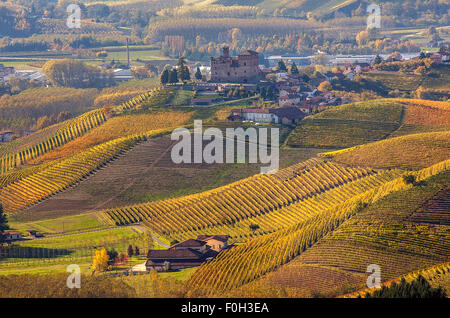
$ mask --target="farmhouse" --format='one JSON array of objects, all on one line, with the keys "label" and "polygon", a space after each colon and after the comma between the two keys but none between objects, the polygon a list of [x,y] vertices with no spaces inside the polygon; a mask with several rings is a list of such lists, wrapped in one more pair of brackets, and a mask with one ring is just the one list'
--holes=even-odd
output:
[{"label": "farmhouse", "polygon": [[300,102],[300,95],[296,94],[289,93],[281,96],[281,93],[278,100],[279,106],[291,106],[298,105]]},{"label": "farmhouse", "polygon": [[229,236],[227,235],[214,235],[210,236],[206,235],[201,235],[197,237],[197,241],[198,240],[206,242],[207,246],[213,250],[219,252],[224,249],[228,247],[228,242]]},{"label": "farmhouse", "polygon": [[303,111],[296,107],[281,107],[283,108],[270,109],[271,114],[275,115],[277,119],[276,123],[278,123],[287,125],[296,124],[302,119],[305,117],[305,113]]},{"label": "farmhouse", "polygon": [[205,236],[200,236],[196,239],[189,239],[173,245],[168,250],[150,250],[147,255],[147,260],[145,264],[145,270],[148,271],[152,269],[158,271],[162,271],[177,270],[186,268],[199,266],[204,262],[216,257],[220,251],[228,247],[228,236],[224,235],[203,235]]},{"label": "farmhouse", "polygon": [[242,120],[246,120],[261,123],[289,124],[294,124],[304,118],[306,114],[296,107],[280,107],[282,108],[268,109],[253,108],[243,109],[237,109],[233,110],[231,116],[228,117],[228,119],[233,121]]},{"label": "farmhouse", "polygon": [[0,64],[0,81],[6,81],[9,75],[14,74],[14,67],[5,67],[4,64]]},{"label": "farmhouse", "polygon": [[6,231],[2,234],[3,238],[3,241],[9,242],[19,240],[22,238],[22,233],[17,231]]},{"label": "farmhouse", "polygon": [[130,69],[114,69],[113,72],[113,77],[115,81],[125,81],[132,80],[133,78],[132,74]]},{"label": "farmhouse", "polygon": [[241,53],[236,57],[231,57],[229,53],[229,47],[224,47],[222,56],[215,58],[211,57],[211,82],[238,82],[242,83],[255,82],[259,81],[260,73],[258,62],[258,53],[250,50]]},{"label": "farmhouse", "polygon": [[7,130],[5,131],[0,131],[0,143],[3,142],[9,142],[11,139],[11,137],[14,132],[12,131]]}]

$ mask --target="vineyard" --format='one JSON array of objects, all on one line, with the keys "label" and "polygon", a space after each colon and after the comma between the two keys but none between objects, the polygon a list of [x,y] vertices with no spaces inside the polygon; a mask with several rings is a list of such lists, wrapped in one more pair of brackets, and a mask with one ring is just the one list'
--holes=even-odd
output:
[{"label": "vineyard", "polygon": [[[41,156],[36,160],[30,163],[39,163],[43,161],[60,159],[71,155],[107,141],[126,136],[145,133],[154,130],[165,129],[169,131],[187,124],[192,115],[188,112],[176,111],[152,111],[147,113],[142,113],[121,115],[112,117],[101,125],[96,127],[80,137],[75,139],[61,147],[45,154]],[[129,125],[132,121],[133,125]]]},{"label": "vineyard", "polygon": [[[417,279],[419,275],[420,275],[426,279],[435,287],[441,286],[448,289],[449,284],[450,262],[445,263],[436,265],[426,268],[412,272],[397,278],[389,281],[382,284],[382,286],[389,286],[393,283],[399,283],[403,277],[407,282]],[[342,296],[344,298],[353,298],[363,296],[367,293],[374,292],[370,289],[366,288],[356,292]]]},{"label": "vineyard", "polygon": [[386,138],[390,134],[399,128],[403,109],[402,103],[388,100],[377,100],[369,102],[363,102],[343,105],[331,108],[302,121],[295,129],[289,137],[287,141],[287,146],[296,147],[344,148],[371,142]]},{"label": "vineyard", "polygon": [[[448,260],[449,243],[447,227],[415,226],[408,218],[411,213],[425,201],[434,195],[440,187],[448,181],[449,172],[445,171],[426,180],[426,186],[415,187],[394,192],[371,205],[344,224],[331,234],[321,240],[302,254],[273,272],[232,292],[232,295],[246,295],[246,297],[257,297],[260,293],[267,297],[273,297],[275,289],[283,290],[284,286],[290,287],[286,290],[287,297],[295,297],[300,294],[304,297],[314,296],[314,292],[319,292],[323,297],[337,296],[364,287],[367,276],[366,271],[368,264],[378,264],[382,271],[382,280],[386,281],[401,274]],[[334,284],[324,284],[323,278],[324,271],[329,279]],[[302,279],[305,266],[309,273],[309,277]],[[342,276],[350,277],[347,282],[339,281]]]},{"label": "vineyard", "polygon": [[9,214],[11,214],[31,205],[47,198],[75,183],[87,176],[102,165],[111,160],[120,153],[128,149],[140,141],[146,138],[145,136],[133,136],[129,137],[125,137],[110,141],[74,155],[65,159],[49,165],[44,169],[34,174],[29,175],[24,178],[6,186],[0,190],[4,210]]},{"label": "vineyard", "polygon": [[88,131],[104,122],[106,118],[102,110],[94,110],[94,111],[86,113],[69,122],[64,126],[59,128],[53,136],[23,150],[17,153],[7,154],[0,158],[0,173],[4,173],[10,170],[20,166],[35,158],[44,154],[84,134]]},{"label": "vineyard", "polygon": [[330,158],[339,163],[359,166],[360,165],[365,165],[376,168],[399,168],[414,169],[423,168],[448,158],[450,154],[450,131],[444,132],[436,132],[415,134],[392,138],[368,144],[333,152],[323,153],[322,156]]},{"label": "vineyard", "polygon": [[[314,200],[316,196],[328,191],[333,194],[333,190],[343,186],[348,192],[342,196],[359,191],[362,187],[377,183],[376,178],[369,178],[377,172],[363,168],[348,168],[329,162],[322,162],[316,159],[312,159],[305,164],[303,169],[297,170],[294,177],[281,181],[278,176],[264,175],[258,175],[212,190],[197,194],[179,198],[153,202],[104,211],[104,215],[110,220],[111,224],[122,225],[144,221],[151,228],[159,233],[175,237],[181,233],[191,231],[200,232],[217,231],[217,226],[223,226],[222,230],[235,237],[241,237],[248,231],[245,227],[247,221],[251,221],[255,218],[263,222],[261,232],[270,231],[285,226],[303,214],[303,218],[313,213],[312,204],[309,199]],[[290,209],[290,217],[281,217],[276,211],[283,208]],[[296,209],[296,202],[307,201],[305,209],[300,208]],[[349,183],[361,178],[361,182],[345,187]],[[380,179],[390,177],[381,174]],[[343,198],[337,195],[338,200]]]},{"label": "vineyard", "polygon": [[[106,115],[103,109],[97,109],[86,113],[66,122],[48,127],[29,136],[24,137],[0,147],[0,174],[5,173],[19,167],[36,159],[71,141],[76,140],[82,144],[85,140],[78,141],[78,139],[92,129],[101,125],[107,120]],[[113,112],[118,116],[125,111],[140,109],[144,103],[147,107],[151,106],[164,105],[173,94],[156,88],[145,93],[141,94],[122,104],[113,108]],[[155,128],[153,122],[145,122],[147,128],[142,129],[119,136],[116,134],[110,138],[116,138],[138,133],[144,133]],[[96,143],[105,142],[108,138],[104,138],[95,142],[87,143],[89,147]],[[175,121],[174,126],[184,121],[186,117],[181,116],[179,121]],[[83,150],[87,147],[75,150],[78,151]],[[116,123],[121,119],[115,119]],[[50,154],[50,160],[54,158]],[[164,123],[162,126],[167,127]]]},{"label": "vineyard", "polygon": [[[339,227],[341,223],[362,211],[367,204],[372,204],[392,192],[412,187],[405,184],[402,179],[398,178],[387,182],[376,188],[351,198],[335,207],[307,220],[282,230],[256,238],[223,252],[215,259],[202,265],[189,279],[188,284],[192,295],[220,295],[224,292],[248,283],[277,268],[286,263],[303,252],[325,235]],[[423,180],[449,168],[450,161],[448,160],[417,172],[416,173],[418,180]],[[338,260],[346,260],[341,255]]]},{"label": "vineyard", "polygon": [[0,100],[0,130],[7,129],[33,129],[37,122],[38,118],[45,116],[49,117],[52,115],[57,116],[62,112],[69,112],[75,116],[92,109],[90,107],[93,103],[98,93],[97,89],[80,89],[61,87],[36,87],[27,89],[16,95],[3,95]]},{"label": "vineyard", "polygon": [[421,223],[426,223],[446,225],[450,225],[450,185],[441,189],[432,197],[424,204],[421,207],[414,211],[412,215],[408,219],[409,221]]},{"label": "vineyard", "polygon": [[83,26],[82,28],[68,28],[64,20],[58,19],[46,19],[40,21],[40,25],[42,33],[57,34],[91,34],[112,36],[117,35],[119,36],[123,34],[112,26],[106,23],[98,23],[86,20],[82,20]]}]

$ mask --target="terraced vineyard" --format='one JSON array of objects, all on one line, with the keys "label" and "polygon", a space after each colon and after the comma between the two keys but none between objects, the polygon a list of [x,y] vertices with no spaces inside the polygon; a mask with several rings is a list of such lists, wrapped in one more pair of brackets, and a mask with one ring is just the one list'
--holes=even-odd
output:
[{"label": "terraced vineyard", "polygon": [[[419,275],[425,278],[435,288],[442,287],[448,290],[450,279],[450,262],[440,264],[436,265],[426,268],[412,272],[397,278],[384,283],[381,285],[389,287],[393,282],[398,283],[404,278],[408,282],[417,279]],[[373,289],[366,288],[356,292],[344,295],[343,298],[355,298],[360,296],[363,297],[367,293],[373,292]]]},{"label": "terraced vineyard", "polygon": [[[277,209],[263,215],[251,216],[234,223],[230,225],[226,224],[209,228],[172,234],[170,235],[179,240],[198,236],[199,235],[218,233],[227,233],[235,240],[239,241],[253,237],[257,235],[262,235],[279,230],[308,219],[349,199],[370,189],[378,186],[398,175],[399,171],[389,171],[389,172],[373,174],[336,187],[324,192],[299,201],[283,208]],[[258,230],[252,230],[250,226],[254,224],[258,225]],[[149,222],[144,223],[149,225]]]},{"label": "terraced vineyard", "polygon": [[421,223],[441,224],[446,225],[450,225],[450,185],[443,188],[419,208],[413,212],[413,213],[408,219],[409,221]]},{"label": "terraced vineyard", "polygon": [[[215,231],[217,226],[226,226],[226,230],[237,236],[244,235],[238,227],[245,227],[245,222],[242,226],[238,222],[256,217],[271,216],[274,211],[293,205],[290,218],[294,219],[302,213],[309,215],[307,211],[296,210],[293,204],[307,199],[359,179],[363,179],[362,184],[366,186],[375,181],[370,176],[376,174],[374,170],[362,168],[349,168],[329,162],[322,162],[316,159],[312,159],[305,163],[302,169],[297,171],[293,177],[283,181],[276,175],[258,175],[209,191],[176,199],[154,202],[103,211],[104,216],[110,220],[111,224],[122,225],[144,221],[154,230],[162,234],[174,236],[187,231],[206,232],[210,230]],[[267,227],[262,227],[268,231],[284,226],[282,222],[293,222],[273,214],[272,221],[267,220]],[[358,182],[354,188],[349,187],[350,193],[358,188]],[[271,222],[277,219],[278,221],[269,226]],[[284,176],[287,172],[283,171],[280,175]]]},{"label": "terraced vineyard", "polygon": [[450,130],[443,132],[434,132],[408,135],[379,141],[372,143],[327,153],[320,154],[325,157],[331,158],[335,161],[344,164],[360,166],[365,165],[376,168],[395,168],[418,169],[426,167],[446,159],[450,157]]},{"label": "terraced vineyard", "polygon": [[287,141],[287,145],[293,147],[299,147],[344,148],[375,141],[385,138],[400,127],[401,118],[403,110],[403,104],[397,101],[387,100],[376,100],[369,102],[363,102],[343,105],[331,108],[309,118],[303,120],[296,128],[289,137]]},{"label": "terraced vineyard", "polygon": [[444,102],[421,100],[395,99],[407,105],[403,121],[401,126],[397,131],[393,133],[391,137],[394,137],[414,133],[427,132],[448,130],[450,127],[450,103]]},{"label": "terraced vineyard", "polygon": [[91,130],[87,133],[58,148],[39,157],[30,163],[38,163],[63,158],[97,145],[121,137],[145,133],[154,130],[167,129],[168,131],[183,126],[188,123],[192,115],[188,112],[178,111],[160,111],[157,110],[144,113],[133,113],[120,115],[109,118],[107,122]]},{"label": "terraced vineyard", "polygon": [[[350,199],[331,209],[325,211],[307,220],[282,230],[256,238],[245,243],[223,252],[215,259],[202,265],[191,277],[188,283],[192,295],[223,295],[224,292],[243,285],[252,281],[288,262],[293,258],[302,253],[321,238],[337,228],[347,219],[361,212],[367,204],[371,204],[391,193],[412,187],[405,184],[402,179],[398,178]],[[419,180],[424,180],[431,176],[446,170],[450,167],[450,159],[415,173]],[[446,242],[435,248],[444,252]],[[340,261],[347,261],[340,253],[335,258]],[[361,254],[356,252],[354,247],[352,251],[358,256],[358,262],[361,262]],[[341,252],[338,248],[331,251],[331,253]],[[420,261],[414,266],[421,266]]]},{"label": "terraced vineyard", "polygon": [[119,153],[129,148],[145,138],[145,136],[131,136],[110,141],[49,165],[44,169],[34,174],[31,174],[22,179],[8,185],[0,190],[1,201],[5,211],[9,214],[16,212],[22,209],[48,197],[62,190],[90,174],[91,172],[112,159]]},{"label": "terraced vineyard", "polygon": [[0,158],[0,173],[4,173],[16,167],[18,167],[26,163],[31,160],[73,140],[78,137],[81,136],[93,128],[103,123],[106,119],[105,115],[102,110],[99,109],[82,115],[73,120],[70,121],[65,125],[59,128],[54,135],[43,140],[19,152],[7,154]]},{"label": "terraced vineyard", "polygon": [[156,88],[150,91],[139,95],[120,105],[114,108],[116,112],[121,112],[130,110],[134,109],[139,105],[146,101],[155,93],[160,89]]}]

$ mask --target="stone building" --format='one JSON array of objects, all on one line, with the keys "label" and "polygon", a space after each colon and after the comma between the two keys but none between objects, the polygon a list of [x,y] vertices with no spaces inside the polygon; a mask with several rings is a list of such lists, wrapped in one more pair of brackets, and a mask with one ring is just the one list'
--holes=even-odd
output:
[{"label": "stone building", "polygon": [[260,72],[258,64],[258,53],[250,50],[241,53],[236,57],[232,57],[230,56],[228,47],[224,47],[222,56],[215,58],[211,57],[211,82],[237,82],[241,83],[258,82],[260,77]]}]

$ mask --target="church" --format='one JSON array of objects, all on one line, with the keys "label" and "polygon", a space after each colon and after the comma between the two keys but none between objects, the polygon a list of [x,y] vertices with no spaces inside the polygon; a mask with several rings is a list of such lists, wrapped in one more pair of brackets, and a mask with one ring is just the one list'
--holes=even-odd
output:
[{"label": "church", "polygon": [[250,50],[241,53],[236,57],[231,57],[229,53],[229,47],[224,47],[222,56],[215,58],[211,57],[211,81],[214,82],[247,83],[251,83],[258,82],[260,78],[260,71],[258,65],[258,53]]}]

